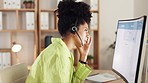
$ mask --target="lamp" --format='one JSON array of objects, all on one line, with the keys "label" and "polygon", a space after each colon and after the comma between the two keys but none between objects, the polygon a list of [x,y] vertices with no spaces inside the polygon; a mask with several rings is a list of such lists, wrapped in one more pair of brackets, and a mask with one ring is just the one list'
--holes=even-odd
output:
[{"label": "lamp", "polygon": [[21,45],[14,42],[13,41],[13,45],[11,49],[13,53],[14,52],[16,55],[17,63],[21,62],[19,60],[19,55],[18,57],[17,52],[19,52],[22,48],[22,46]]}]

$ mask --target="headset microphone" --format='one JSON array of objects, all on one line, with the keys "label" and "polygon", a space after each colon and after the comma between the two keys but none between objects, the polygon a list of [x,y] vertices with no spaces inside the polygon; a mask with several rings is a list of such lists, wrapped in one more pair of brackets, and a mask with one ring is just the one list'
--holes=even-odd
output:
[{"label": "headset microphone", "polygon": [[76,33],[79,38],[81,42],[82,46],[84,45],[82,40],[80,36],[77,32],[77,27],[75,26],[73,26],[71,30],[74,32],[76,32]]}]

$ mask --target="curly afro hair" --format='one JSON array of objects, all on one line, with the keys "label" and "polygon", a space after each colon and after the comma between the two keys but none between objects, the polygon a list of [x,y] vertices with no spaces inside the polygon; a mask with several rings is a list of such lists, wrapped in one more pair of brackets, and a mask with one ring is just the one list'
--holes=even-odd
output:
[{"label": "curly afro hair", "polygon": [[58,7],[58,19],[59,17],[58,24],[58,28],[59,32],[61,35],[62,36],[66,36],[67,32],[68,32],[72,29],[70,28],[75,25],[79,30],[79,25],[86,23],[89,24],[91,19],[91,17],[90,6],[87,4],[83,2],[79,2],[71,1],[67,0],[69,1],[60,1]]}]

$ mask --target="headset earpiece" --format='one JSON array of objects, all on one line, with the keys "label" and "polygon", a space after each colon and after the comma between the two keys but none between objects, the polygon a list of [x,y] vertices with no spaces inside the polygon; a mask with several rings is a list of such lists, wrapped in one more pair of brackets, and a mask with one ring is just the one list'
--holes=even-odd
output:
[{"label": "headset earpiece", "polygon": [[75,26],[74,25],[71,29],[72,33],[76,34],[74,33],[76,33],[80,40],[83,47],[83,42],[80,36],[77,31],[77,27]]},{"label": "headset earpiece", "polygon": [[76,33],[79,38],[81,42],[82,46],[84,45],[82,40],[80,36],[77,32],[77,27],[76,27],[78,20],[78,18],[77,18],[75,23],[71,28],[70,32],[74,34]]},{"label": "headset earpiece", "polygon": [[75,22],[75,24],[72,24],[71,31],[70,29],[71,33],[75,34],[76,31],[77,33],[77,29],[76,25],[77,27],[78,17]]},{"label": "headset earpiece", "polygon": [[73,27],[72,25],[70,32],[71,30],[71,33],[75,34],[76,30],[77,32],[77,27],[73,25]]},{"label": "headset earpiece", "polygon": [[77,31],[77,27],[75,26],[73,26],[72,29],[73,32],[76,32]]}]

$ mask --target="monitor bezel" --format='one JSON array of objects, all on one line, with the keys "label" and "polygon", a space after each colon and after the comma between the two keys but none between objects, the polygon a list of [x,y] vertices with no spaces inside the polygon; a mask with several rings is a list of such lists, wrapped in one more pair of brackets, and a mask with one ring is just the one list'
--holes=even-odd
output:
[{"label": "monitor bezel", "polygon": [[[141,57],[143,57],[139,55],[142,55],[142,52],[144,44],[143,45],[145,33],[146,27],[146,22],[147,16],[146,15],[136,18],[132,19],[118,20],[117,31],[118,34],[119,22],[124,21],[131,21],[138,20],[143,18],[143,25],[141,37],[140,42],[140,47],[138,56],[138,60],[136,70],[135,82],[139,82],[138,81],[139,76],[138,78],[140,69]],[[118,75],[127,83],[128,83],[127,79],[121,74],[112,67],[112,71],[116,73]],[[117,37],[116,35],[116,39],[117,41]],[[116,44],[115,47],[116,49]],[[115,51],[114,50],[114,52],[115,52]]]}]

